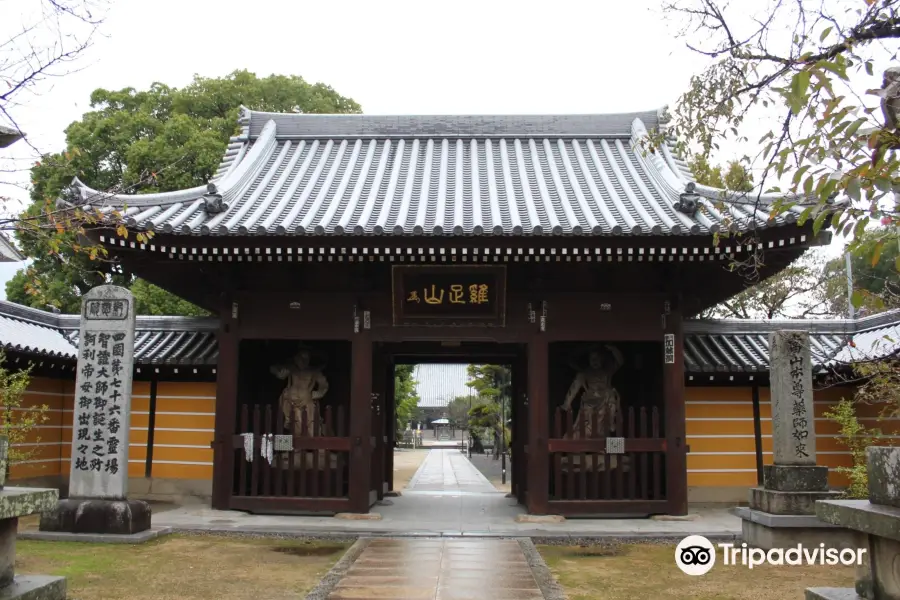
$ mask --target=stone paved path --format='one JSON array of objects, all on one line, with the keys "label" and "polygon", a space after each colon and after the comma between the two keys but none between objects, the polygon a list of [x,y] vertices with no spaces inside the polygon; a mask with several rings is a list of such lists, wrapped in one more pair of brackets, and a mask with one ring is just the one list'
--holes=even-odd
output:
[{"label": "stone paved path", "polygon": [[406,489],[413,491],[469,492],[478,493],[496,493],[497,491],[487,478],[459,451],[447,449],[432,449],[417,473]]},{"label": "stone paved path", "polygon": [[327,597],[327,600],[369,600],[380,599],[415,600],[543,600],[542,595],[518,542],[510,540],[460,539],[373,539],[360,555],[344,577]]}]

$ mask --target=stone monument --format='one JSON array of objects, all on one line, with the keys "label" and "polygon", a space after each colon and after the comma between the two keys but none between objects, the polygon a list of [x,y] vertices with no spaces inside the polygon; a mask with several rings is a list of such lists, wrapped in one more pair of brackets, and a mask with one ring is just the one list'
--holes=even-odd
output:
[{"label": "stone monument", "polygon": [[900,600],[900,448],[884,447],[869,447],[867,451],[867,465],[869,484],[869,500],[829,500],[816,502],[816,513],[823,521],[852,530],[853,547],[866,550],[861,564],[857,565],[855,589],[845,588],[807,588],[806,600]]},{"label": "stone monument", "polygon": [[127,499],[129,441],[131,405],[135,320],[133,295],[127,290],[117,286],[106,285],[92,289],[83,297],[74,406],[74,417],[68,498],[60,501],[53,510],[42,514],[40,531],[104,534],[134,534],[150,529],[151,511],[147,502]]},{"label": "stone monument", "polygon": [[18,518],[51,509],[58,501],[58,491],[54,489],[47,489],[4,487],[8,441],[5,436],[0,436],[0,600],[27,599],[54,600],[64,600],[66,593],[66,581],[64,577],[50,576],[16,576],[14,571],[15,563],[15,546],[17,534]]},{"label": "stone monument", "polygon": [[750,545],[766,549],[791,547],[800,543],[812,545],[823,543],[830,547],[847,547],[850,542],[849,532],[821,521],[815,515],[815,501],[835,498],[840,494],[828,490],[828,467],[816,465],[816,438],[815,434],[811,359],[808,333],[800,331],[778,331],[769,333],[771,410],[772,419],[773,464],[763,466],[764,486],[750,489],[749,507],[735,508],[734,513],[743,519],[742,528],[744,541]]}]

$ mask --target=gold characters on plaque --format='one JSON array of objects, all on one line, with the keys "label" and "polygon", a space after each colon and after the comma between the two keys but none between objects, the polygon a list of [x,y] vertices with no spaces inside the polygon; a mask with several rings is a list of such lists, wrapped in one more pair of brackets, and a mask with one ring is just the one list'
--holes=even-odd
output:
[{"label": "gold characters on plaque", "polygon": [[450,304],[472,304],[476,305],[487,304],[491,301],[489,295],[490,290],[488,284],[472,284],[467,286],[462,284],[452,284],[446,288],[433,284],[423,288],[421,293],[417,290],[411,290],[407,297],[406,302],[419,304],[423,301],[428,304],[437,305]]}]

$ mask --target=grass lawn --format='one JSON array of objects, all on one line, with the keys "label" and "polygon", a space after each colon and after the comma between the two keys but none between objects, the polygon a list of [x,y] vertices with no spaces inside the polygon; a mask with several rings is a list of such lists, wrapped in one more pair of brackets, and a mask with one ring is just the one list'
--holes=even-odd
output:
[{"label": "grass lawn", "polygon": [[59,542],[17,541],[16,573],[67,576],[69,598],[160,600],[278,599],[303,597],[342,555],[350,544],[336,542],[239,538],[233,537],[172,535],[141,545],[95,544]]},{"label": "grass lawn", "polygon": [[854,587],[854,567],[834,566],[761,566],[750,570],[743,566],[722,566],[720,553],[714,568],[704,576],[691,577],[682,573],[674,563],[675,545],[636,544],[632,545],[586,547],[568,546],[538,546],[539,550],[555,576],[565,589],[570,600],[622,600],[634,598],[712,600],[768,600],[796,598],[802,599],[806,587]]}]

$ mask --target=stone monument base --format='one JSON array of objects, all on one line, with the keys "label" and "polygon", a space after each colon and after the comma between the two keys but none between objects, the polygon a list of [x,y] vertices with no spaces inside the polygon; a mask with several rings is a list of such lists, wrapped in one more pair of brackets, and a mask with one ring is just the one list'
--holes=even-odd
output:
[{"label": "stone monument base", "polygon": [[750,500],[749,505],[753,510],[776,515],[815,515],[815,502],[819,500],[834,500],[840,498],[840,492],[830,491],[783,491],[775,489],[770,489],[755,487],[750,489]]},{"label": "stone monument base", "polygon": [[65,577],[34,575],[20,575],[15,577],[14,581],[0,590],[0,600],[66,600],[66,581]]},{"label": "stone monument base", "polygon": [[139,500],[112,500],[88,498],[70,498],[59,501],[53,509],[42,514],[39,529],[43,531],[94,534],[134,534],[148,530],[151,526],[151,508],[147,502]]},{"label": "stone monument base", "polygon": [[802,544],[806,547],[816,547],[821,543],[830,548],[855,548],[852,533],[846,529],[821,521],[814,515],[780,515],[768,513],[740,506],[731,512],[742,519],[742,538],[749,546],[769,550],[775,548],[790,548]]},{"label": "stone monument base", "polygon": [[813,465],[783,465],[773,464],[763,466],[763,471],[765,488],[787,492],[805,492],[822,491],[828,489],[828,467]]}]

